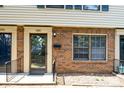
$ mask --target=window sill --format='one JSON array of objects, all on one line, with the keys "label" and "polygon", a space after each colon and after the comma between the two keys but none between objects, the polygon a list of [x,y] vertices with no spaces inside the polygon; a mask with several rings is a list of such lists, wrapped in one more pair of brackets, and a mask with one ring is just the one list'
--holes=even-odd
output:
[{"label": "window sill", "polygon": [[90,60],[87,61],[83,60],[85,61],[79,60],[73,60],[74,63],[87,63],[85,64],[89,63],[87,64],[93,64],[98,63],[103,64],[107,63],[108,60],[98,60],[94,61]]}]

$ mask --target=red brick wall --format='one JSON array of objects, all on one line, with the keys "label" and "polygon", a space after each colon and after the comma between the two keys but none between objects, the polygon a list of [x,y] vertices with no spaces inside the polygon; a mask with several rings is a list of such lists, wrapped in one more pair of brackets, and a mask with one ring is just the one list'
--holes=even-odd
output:
[{"label": "red brick wall", "polygon": [[[59,43],[63,46],[59,49],[53,47],[53,55],[56,59],[56,69],[58,73],[62,73],[75,72],[92,73],[112,73],[113,69],[113,63],[115,51],[114,50],[115,42],[114,44],[115,35],[115,31],[114,29],[100,28],[77,28],[57,27],[53,27],[53,32],[55,32],[57,33],[56,37],[53,37],[53,46],[55,43]],[[82,33],[99,34],[107,34],[107,58],[108,56],[107,62],[85,62],[81,61],[79,62],[73,61],[72,48],[72,39],[73,33]]]}]

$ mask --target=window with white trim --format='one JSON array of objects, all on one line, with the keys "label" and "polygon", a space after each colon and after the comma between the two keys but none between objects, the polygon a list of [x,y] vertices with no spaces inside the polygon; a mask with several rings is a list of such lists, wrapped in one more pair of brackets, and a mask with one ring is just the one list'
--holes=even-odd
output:
[{"label": "window with white trim", "polygon": [[74,35],[73,38],[73,59],[76,60],[87,60],[85,61],[92,60],[106,60],[106,35]]}]

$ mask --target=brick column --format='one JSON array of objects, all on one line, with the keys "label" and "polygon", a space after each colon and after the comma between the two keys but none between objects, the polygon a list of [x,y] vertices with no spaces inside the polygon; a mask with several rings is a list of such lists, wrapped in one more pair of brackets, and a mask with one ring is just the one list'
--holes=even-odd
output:
[{"label": "brick column", "polygon": [[22,26],[18,26],[17,29],[17,58],[19,59],[21,56],[21,61],[18,61],[17,64],[17,72],[21,72],[19,73],[23,72],[24,66],[24,27]]}]

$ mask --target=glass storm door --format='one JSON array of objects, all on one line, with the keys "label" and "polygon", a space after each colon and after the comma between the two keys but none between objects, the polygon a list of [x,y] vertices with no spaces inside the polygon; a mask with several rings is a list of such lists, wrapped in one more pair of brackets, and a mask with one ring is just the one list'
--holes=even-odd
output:
[{"label": "glass storm door", "polygon": [[0,72],[5,72],[5,63],[6,61],[10,61],[11,59],[11,47],[12,35],[8,33],[0,33]]},{"label": "glass storm door", "polygon": [[47,55],[46,57],[47,47],[47,35],[45,34],[31,34],[30,37],[30,74],[35,75],[40,75],[45,73],[46,71],[46,67],[47,57],[46,59]]},{"label": "glass storm door", "polygon": [[122,34],[120,37],[120,60],[121,60],[120,62],[123,66],[124,64],[124,36]]}]

